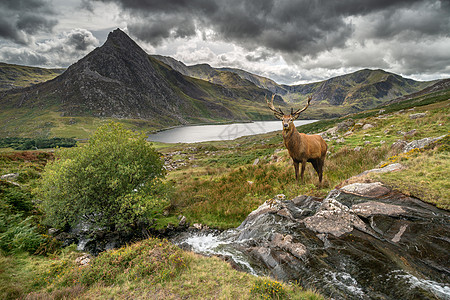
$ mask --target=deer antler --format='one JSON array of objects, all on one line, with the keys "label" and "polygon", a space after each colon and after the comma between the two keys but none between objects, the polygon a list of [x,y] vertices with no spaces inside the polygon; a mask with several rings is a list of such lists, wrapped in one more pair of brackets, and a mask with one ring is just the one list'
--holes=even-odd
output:
[{"label": "deer antler", "polygon": [[275,117],[281,120],[284,114],[281,109],[280,107],[279,110],[279,111],[275,108],[273,102],[275,95],[276,94],[273,94],[270,103],[267,99],[267,97],[265,94],[265,99],[267,103],[270,110],[274,113]]},{"label": "deer antler", "polygon": [[307,105],[302,109],[300,109],[292,113],[292,112],[291,110],[291,114],[294,118],[295,119],[299,117],[300,113],[304,111],[309,107],[311,99],[312,99],[311,95],[310,97],[308,97],[307,101]]}]

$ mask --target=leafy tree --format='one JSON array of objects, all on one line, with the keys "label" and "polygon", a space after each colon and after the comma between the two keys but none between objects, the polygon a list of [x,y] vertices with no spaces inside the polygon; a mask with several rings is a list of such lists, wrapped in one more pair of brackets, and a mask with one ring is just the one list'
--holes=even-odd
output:
[{"label": "leafy tree", "polygon": [[55,161],[46,165],[42,175],[41,184],[37,189],[37,194],[42,201],[40,205],[46,216],[45,223],[61,229],[67,225],[73,226],[77,224],[83,219],[97,226],[105,227],[111,230],[124,228],[145,220],[151,212],[165,204],[160,195],[162,185],[159,179],[164,176],[163,163],[159,155],[147,141],[145,135],[126,130],[120,124],[112,122],[101,127],[91,136],[87,145],[78,147],[58,150],[55,154]]}]

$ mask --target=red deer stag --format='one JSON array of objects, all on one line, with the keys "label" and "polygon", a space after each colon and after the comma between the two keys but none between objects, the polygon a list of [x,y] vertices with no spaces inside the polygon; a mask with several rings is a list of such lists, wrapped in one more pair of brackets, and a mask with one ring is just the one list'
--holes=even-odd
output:
[{"label": "red deer stag", "polygon": [[322,183],[323,168],[326,154],[327,152],[327,144],[320,135],[307,135],[303,133],[299,133],[294,125],[294,120],[298,118],[300,114],[307,109],[310,104],[311,98],[310,96],[305,107],[294,112],[292,108],[289,115],[284,114],[280,108],[277,110],[274,106],[273,102],[275,95],[273,95],[270,103],[266,96],[266,101],[270,109],[278,119],[282,120],[283,128],[282,134],[285,146],[288,150],[289,154],[293,160],[296,180],[298,181],[299,164],[301,163],[301,180],[303,183],[303,179],[306,162],[311,162],[319,177],[319,182]]}]

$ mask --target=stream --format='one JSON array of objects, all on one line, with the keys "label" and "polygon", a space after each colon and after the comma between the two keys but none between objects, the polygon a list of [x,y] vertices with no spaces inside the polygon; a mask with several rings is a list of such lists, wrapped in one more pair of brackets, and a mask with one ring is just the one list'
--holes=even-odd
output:
[{"label": "stream", "polygon": [[222,232],[192,229],[177,234],[171,240],[182,248],[206,255],[217,255],[231,262],[238,269],[258,276],[267,275],[277,280],[298,282],[305,287],[315,289],[324,295],[333,299],[450,299],[450,213],[411,197],[385,189],[377,198],[364,196],[335,189],[324,199],[302,196],[286,201],[274,200],[274,204],[265,203],[247,217],[239,227]]}]

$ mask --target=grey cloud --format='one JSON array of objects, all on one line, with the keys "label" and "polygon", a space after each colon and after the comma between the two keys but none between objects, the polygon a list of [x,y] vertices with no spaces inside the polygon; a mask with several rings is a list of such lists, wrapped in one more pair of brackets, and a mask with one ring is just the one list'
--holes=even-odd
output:
[{"label": "grey cloud", "polygon": [[55,20],[50,19],[46,19],[38,15],[27,13],[22,16],[18,19],[16,24],[18,29],[20,30],[24,30],[26,33],[30,34],[34,34],[40,31],[47,31],[52,28],[57,24],[57,21]]},{"label": "grey cloud", "polygon": [[39,43],[38,43],[32,47],[18,47],[10,43],[1,45],[0,50],[0,60],[5,62],[26,65],[39,66],[44,67],[48,66],[53,67],[66,67],[82,57],[95,48],[99,44],[98,40],[94,37],[90,31],[83,29],[74,29],[56,38]]},{"label": "grey cloud", "polygon": [[0,3],[0,37],[7,39],[20,44],[27,44],[31,39],[32,35],[38,32],[51,32],[57,22],[53,17],[54,15],[52,11],[50,2],[43,0],[2,0]]},{"label": "grey cloud", "polygon": [[259,51],[261,52],[250,53],[245,56],[246,59],[251,62],[260,62],[265,61],[269,58],[273,57],[274,54],[272,52],[266,51]]},{"label": "grey cloud", "polygon": [[44,55],[37,53],[32,50],[27,48],[21,49],[12,48],[3,49],[0,53],[0,57],[2,61],[5,61],[11,63],[22,65],[40,66],[44,66],[49,63],[49,59]]},{"label": "grey cloud", "polygon": [[70,32],[66,38],[67,44],[73,46],[75,50],[85,51],[92,47],[97,45],[98,44],[98,40],[92,35],[92,33],[86,30],[80,29],[75,29]]},{"label": "grey cloud", "polygon": [[450,32],[450,6],[438,1],[433,1],[429,2],[423,2],[393,11],[387,10],[367,16],[366,21],[366,26],[370,27],[367,38],[383,39],[396,37],[406,39],[404,40],[418,39],[425,36],[430,37],[449,36]]},{"label": "grey cloud", "polygon": [[[372,34],[376,37],[392,37],[408,30],[427,35],[434,35],[449,31],[448,4],[435,0],[370,0],[366,1],[354,0],[325,1],[295,0],[267,0],[253,1],[231,0],[179,0],[175,1],[157,0],[138,1],[134,0],[96,0],[103,2],[114,2],[129,14],[129,32],[143,40],[158,44],[164,39],[176,37],[188,37],[195,34],[195,30],[212,29],[219,38],[235,42],[251,50],[261,46],[274,51],[278,51],[286,55],[316,56],[320,52],[344,47],[355,31],[355,25],[348,21],[349,17],[383,16],[378,20],[374,19]],[[407,12],[408,9],[427,9],[429,15],[418,24],[398,17],[397,12]]]}]

